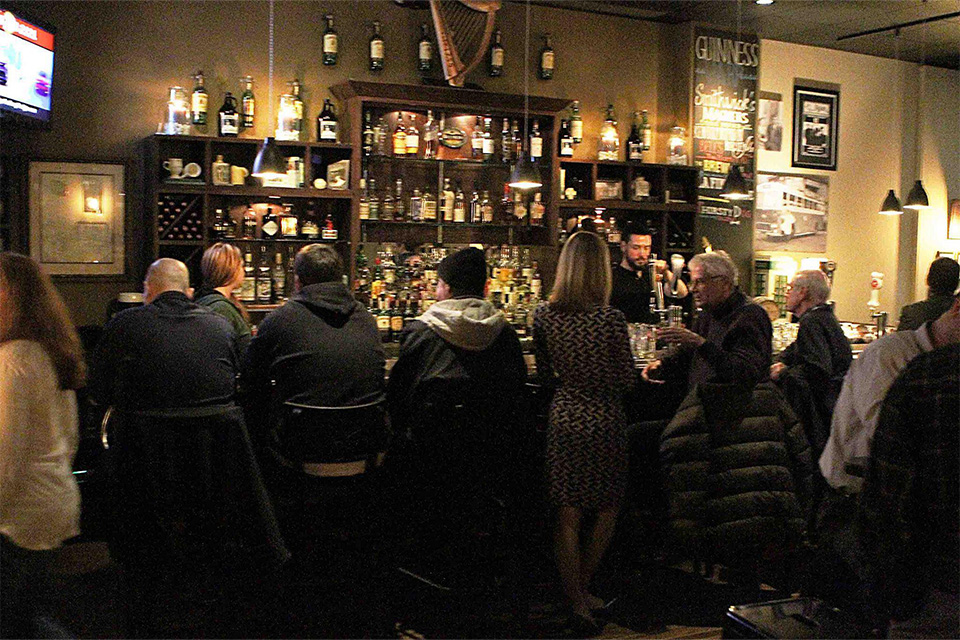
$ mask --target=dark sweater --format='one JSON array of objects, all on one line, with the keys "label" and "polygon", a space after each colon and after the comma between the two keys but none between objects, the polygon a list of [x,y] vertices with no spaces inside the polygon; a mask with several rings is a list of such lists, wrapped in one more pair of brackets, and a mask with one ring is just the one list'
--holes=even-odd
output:
[{"label": "dark sweater", "polygon": [[639,323],[652,324],[657,322],[658,318],[650,312],[650,301],[652,288],[647,270],[643,269],[638,272],[625,268],[619,264],[612,267],[612,286],[609,306],[622,310],[628,323]]},{"label": "dark sweater", "polygon": [[228,320],[233,328],[238,351],[238,359],[242,359],[252,339],[252,334],[250,326],[234,302],[215,289],[202,289],[195,294],[195,300],[198,305],[207,308]]},{"label": "dark sweater", "polygon": [[916,330],[923,324],[937,319],[950,308],[956,298],[950,294],[931,294],[927,299],[903,307],[897,328],[898,331],[911,330]]}]

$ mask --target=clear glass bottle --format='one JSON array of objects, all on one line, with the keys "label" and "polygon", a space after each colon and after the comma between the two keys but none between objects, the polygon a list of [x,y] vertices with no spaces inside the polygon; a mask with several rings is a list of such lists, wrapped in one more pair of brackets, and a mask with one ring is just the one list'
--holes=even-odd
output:
[{"label": "clear glass bottle", "polygon": [[453,191],[449,177],[445,177],[441,197],[441,205],[443,221],[446,222],[454,222],[454,209],[456,196],[454,191]]},{"label": "clear glass bottle", "polygon": [[373,33],[369,41],[369,70],[372,72],[379,72],[383,70],[385,61],[384,52],[384,41],[381,34],[381,23],[378,21],[373,21]]},{"label": "clear glass bottle", "polygon": [[419,189],[415,188],[410,199],[410,219],[415,222],[423,222],[423,217],[422,205],[423,203],[421,193]]},{"label": "clear glass bottle", "polygon": [[304,105],[302,97],[302,86],[299,80],[295,79],[288,83],[293,97],[293,104],[295,119],[294,123],[297,134],[297,139],[300,139],[301,135],[305,129],[305,116]]},{"label": "clear glass bottle", "polygon": [[333,66],[337,64],[338,58],[338,35],[334,27],[334,18],[332,14],[328,14],[324,16],[326,23],[326,27],[323,34],[322,63],[325,66]]},{"label": "clear glass bottle", "polygon": [[423,133],[424,152],[422,156],[426,159],[433,159],[437,158],[439,147],[439,128],[436,121],[433,118],[433,114],[432,110],[428,110],[427,115],[427,120],[424,126]]}]

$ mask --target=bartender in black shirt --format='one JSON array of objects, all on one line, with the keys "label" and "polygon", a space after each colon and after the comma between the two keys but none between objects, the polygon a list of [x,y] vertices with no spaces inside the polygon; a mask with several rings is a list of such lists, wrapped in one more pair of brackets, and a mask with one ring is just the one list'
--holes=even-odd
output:
[{"label": "bartender in black shirt", "polygon": [[[628,223],[622,236],[621,245],[622,261],[612,269],[612,289],[610,305],[620,310],[625,314],[627,322],[636,323],[657,324],[658,317],[650,312],[650,303],[653,286],[650,281],[648,265],[652,244],[652,235],[646,227]],[[665,279],[665,297],[672,289],[674,277],[664,260],[656,260],[656,270],[658,279]],[[688,293],[685,283],[680,279],[676,287],[676,295],[669,296],[677,299],[686,297]]]}]

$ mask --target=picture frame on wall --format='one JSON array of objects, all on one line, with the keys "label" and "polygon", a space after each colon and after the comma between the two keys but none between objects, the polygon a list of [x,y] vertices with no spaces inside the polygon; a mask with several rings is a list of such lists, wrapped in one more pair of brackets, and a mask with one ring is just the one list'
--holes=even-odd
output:
[{"label": "picture frame on wall", "polygon": [[48,274],[64,276],[122,276],[125,272],[125,194],[124,189],[125,167],[119,163],[61,162],[31,161],[29,169],[30,253]]},{"label": "picture frame on wall", "polygon": [[792,167],[819,169],[835,171],[837,167],[839,104],[840,95],[838,90],[825,89],[795,85],[793,107],[793,136]]},{"label": "picture frame on wall", "polygon": [[758,172],[755,193],[754,231],[754,251],[782,251],[800,252],[806,254],[826,252],[829,211],[829,177],[822,175],[806,175],[772,172]]},{"label": "picture frame on wall", "polygon": [[948,208],[947,231],[947,238],[951,240],[960,240],[960,199],[951,199]]}]

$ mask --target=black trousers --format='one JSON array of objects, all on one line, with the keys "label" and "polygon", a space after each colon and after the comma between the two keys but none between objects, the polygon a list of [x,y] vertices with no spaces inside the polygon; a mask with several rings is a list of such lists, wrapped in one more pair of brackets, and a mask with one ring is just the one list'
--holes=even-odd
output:
[{"label": "black trousers", "polygon": [[41,621],[46,611],[50,592],[49,583],[49,570],[55,552],[50,550],[36,551],[22,548],[5,536],[0,535],[0,638],[35,638],[44,637],[48,635]]}]

